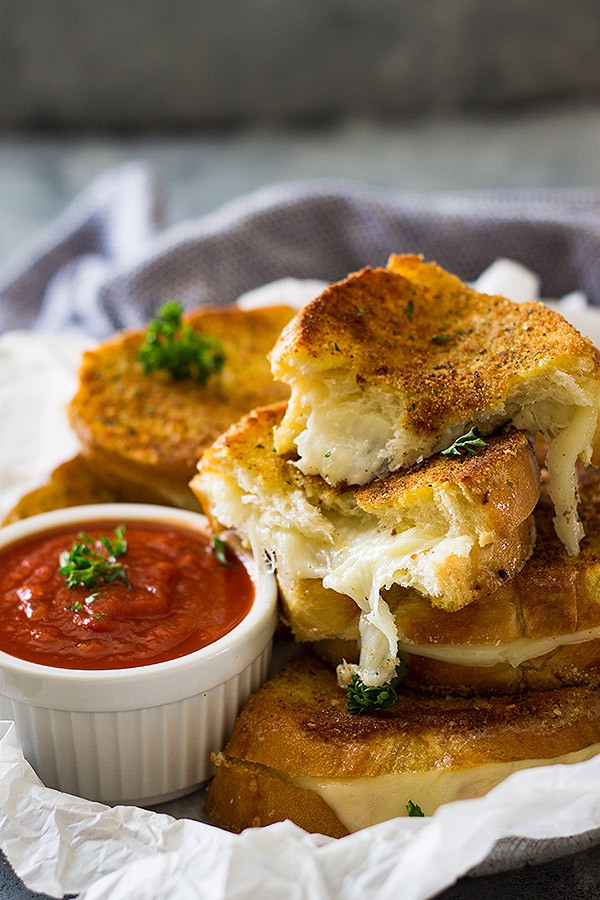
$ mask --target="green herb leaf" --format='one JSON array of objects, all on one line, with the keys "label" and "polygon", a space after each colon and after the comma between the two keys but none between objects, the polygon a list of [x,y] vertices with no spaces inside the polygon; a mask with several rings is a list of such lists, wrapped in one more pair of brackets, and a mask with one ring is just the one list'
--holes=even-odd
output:
[{"label": "green herb leaf", "polygon": [[213,538],[213,552],[218,561],[223,565],[228,567],[232,565],[228,559],[226,553],[226,542],[217,536]]},{"label": "green herb leaf", "polygon": [[441,333],[432,336],[431,340],[435,343],[441,343],[451,339],[451,335],[446,333]]},{"label": "green herb leaf", "polygon": [[464,453],[468,453],[472,455],[476,454],[478,450],[487,446],[486,442],[480,435],[478,427],[474,426],[470,431],[456,439],[453,444],[441,452],[442,455],[455,456],[459,456]]},{"label": "green herb leaf", "polygon": [[[96,541],[84,532],[79,533],[70,550],[60,554],[59,560],[60,564],[59,573],[64,576],[69,588],[81,586],[88,588],[97,588],[102,583],[109,583],[119,580],[128,588],[132,587],[127,580],[124,566],[116,560],[125,554],[127,545],[124,535],[126,527],[122,524],[115,529],[115,539],[109,539],[101,535]],[[95,596],[91,595],[87,599],[92,603]]]},{"label": "green herb leaf", "polygon": [[158,311],[155,319],[150,324],[137,353],[145,374],[161,369],[169,372],[175,380],[194,379],[203,386],[210,376],[221,370],[225,361],[225,356],[221,341],[194,330],[186,323],[182,322],[183,307],[178,302],[171,300],[164,304]]},{"label": "green herb leaf", "polygon": [[327,450],[324,455],[325,458],[330,458],[332,454],[332,450],[330,449],[331,450]]},{"label": "green herb leaf", "polygon": [[396,703],[399,699],[396,689],[408,674],[408,668],[402,660],[397,667],[394,677],[386,684],[374,687],[369,687],[364,684],[358,674],[354,674],[347,689],[347,707],[350,712],[359,715],[374,707],[378,709],[387,709]]},{"label": "green herb leaf", "polygon": [[412,299],[409,299],[406,306],[405,306],[403,311],[409,320],[411,319],[414,311],[414,303]]},{"label": "green herb leaf", "polygon": [[408,800],[406,805],[407,815],[410,817],[424,817],[424,814],[419,805],[415,804],[412,800]]}]

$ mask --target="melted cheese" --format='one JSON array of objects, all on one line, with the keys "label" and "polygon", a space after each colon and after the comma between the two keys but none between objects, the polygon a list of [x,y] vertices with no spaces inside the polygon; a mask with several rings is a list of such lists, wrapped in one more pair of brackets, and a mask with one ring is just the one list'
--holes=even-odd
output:
[{"label": "melted cheese", "polygon": [[588,642],[592,640],[600,639],[600,626],[572,633],[535,639],[521,638],[505,644],[489,645],[412,644],[399,639],[399,649],[413,655],[421,656],[463,666],[488,667],[503,663],[507,663],[516,668],[525,662],[552,652],[563,646]]},{"label": "melted cheese", "polygon": [[[363,484],[429,456],[447,447],[471,425],[467,422],[456,422],[435,438],[405,427],[405,398],[375,389],[358,390],[354,381],[344,372],[333,370],[314,380],[307,372],[295,373],[291,401],[283,421],[275,433],[278,449],[291,434],[299,455],[298,466],[304,474],[319,474],[330,483]],[[595,381],[556,371],[549,376],[531,379],[515,390],[505,405],[493,410],[481,410],[476,420],[483,434],[489,434],[506,421],[534,437],[541,431],[548,443],[547,464],[549,476],[548,490],[556,512],[554,521],[557,534],[571,555],[577,555],[584,532],[577,511],[576,463],[590,464],[592,444],[600,416],[597,385]]]},{"label": "melted cheese", "polygon": [[[597,404],[583,405],[569,411],[568,422],[564,423],[565,410],[548,402],[524,408],[514,419],[514,424],[534,434],[539,429],[543,433],[548,445],[546,460],[549,478],[548,492],[555,509],[554,525],[557,533],[570,555],[577,555],[580,542],[584,535],[583,528],[577,512],[578,495],[577,490],[576,464],[578,460],[588,465],[592,454],[591,446],[598,423],[600,410]],[[561,414],[563,419],[556,434],[552,433]]]},{"label": "melted cheese", "polygon": [[[229,493],[229,502],[223,505],[223,495],[213,511],[221,521],[234,521],[248,536],[254,553],[259,556],[274,550],[277,568],[285,572],[286,578],[320,578],[324,586],[351,597],[360,609],[361,656],[358,666],[348,664],[340,667],[338,674],[341,683],[346,685],[356,671],[368,686],[380,685],[390,680],[398,663],[398,635],[394,617],[380,594],[381,590],[395,584],[415,587],[423,592],[435,595],[441,593],[435,570],[451,555],[467,558],[476,538],[465,536],[441,536],[430,530],[415,527],[393,534],[388,531],[376,532],[369,515],[348,519],[330,513],[329,520],[334,526],[327,542],[287,526],[285,530],[272,528],[273,517],[268,513],[266,521],[248,496],[234,500],[235,489]],[[237,509],[232,511],[232,501]]]},{"label": "melted cheese", "polygon": [[323,779],[310,776],[294,776],[293,781],[297,786],[317,793],[331,808],[350,833],[399,816],[407,816],[406,805],[409,800],[420,806],[425,815],[432,815],[439,806],[449,802],[482,796],[514,772],[524,769],[559,764],[572,764],[588,760],[600,752],[600,743],[551,759],[521,760],[452,769],[434,769],[423,772],[412,772],[359,778],[337,779]]}]

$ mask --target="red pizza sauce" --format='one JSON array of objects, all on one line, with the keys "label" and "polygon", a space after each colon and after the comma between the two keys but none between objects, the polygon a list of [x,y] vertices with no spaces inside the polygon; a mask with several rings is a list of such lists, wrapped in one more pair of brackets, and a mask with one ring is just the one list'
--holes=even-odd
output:
[{"label": "red pizza sauce", "polygon": [[59,573],[61,552],[70,550],[82,531],[96,541],[100,535],[113,539],[118,522],[101,522],[53,529],[0,549],[0,650],[25,660],[56,667],[84,669],[114,669],[148,665],[184,656],[221,638],[243,620],[254,602],[254,585],[245,566],[227,547],[225,563],[219,561],[209,538],[191,530],[158,522],[127,521],[125,525],[126,553],[117,561],[123,565],[129,587],[120,580],[90,588],[79,585],[69,589],[65,577]]}]

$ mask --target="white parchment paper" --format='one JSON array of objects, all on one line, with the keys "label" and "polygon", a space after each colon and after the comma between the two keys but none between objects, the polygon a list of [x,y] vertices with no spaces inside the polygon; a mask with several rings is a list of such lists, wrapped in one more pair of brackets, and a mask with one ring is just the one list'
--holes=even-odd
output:
[{"label": "white parchment paper", "polygon": [[307,834],[288,821],[235,836],[205,824],[130,807],[107,807],[44,788],[21,754],[12,722],[0,724],[0,843],[16,871],[30,888],[57,896],[79,892],[85,900],[205,898],[209,900],[306,898],[312,900],[364,900],[365,896],[379,900],[416,900],[433,896],[487,856],[497,839],[511,835],[542,839],[580,833],[600,826],[600,756],[578,765],[560,765],[516,773],[483,798],[447,804],[430,819],[395,819],[337,840]]},{"label": "white parchment paper", "polygon": [[[79,893],[83,900],[166,900],[261,898],[265,900],[364,900],[365,896],[377,900],[418,900],[433,896],[487,857],[498,840],[512,836],[541,839],[578,835],[600,827],[600,757],[573,766],[558,765],[516,773],[483,798],[447,804],[430,819],[404,818],[386,822],[339,840],[307,834],[289,821],[235,836],[201,822],[131,807],[107,807],[45,788],[23,757],[13,723],[0,723],[0,844],[17,873],[31,889],[59,897],[66,893]],[[50,338],[45,356],[43,335],[28,336],[20,333],[18,339],[5,334],[0,340],[0,417],[3,427],[4,472],[10,471],[10,493],[18,492],[19,430],[10,428],[10,416],[24,408],[18,401],[18,386],[7,363],[10,354],[33,352],[46,361],[34,386],[35,401],[43,410],[46,397],[54,403],[52,416],[44,418],[63,434],[62,444],[50,435],[51,454],[38,427],[35,437],[42,455],[35,461],[37,482],[74,449],[63,409],[72,389],[73,368],[82,346],[62,344],[58,358],[62,373],[58,381],[49,378],[46,364],[57,351]],[[516,299],[535,299],[537,287],[530,274],[507,260],[495,265],[502,292]],[[561,312],[600,346],[600,312],[588,308],[583,297],[577,294],[556,303]],[[484,285],[488,293],[499,289],[488,271]]]}]

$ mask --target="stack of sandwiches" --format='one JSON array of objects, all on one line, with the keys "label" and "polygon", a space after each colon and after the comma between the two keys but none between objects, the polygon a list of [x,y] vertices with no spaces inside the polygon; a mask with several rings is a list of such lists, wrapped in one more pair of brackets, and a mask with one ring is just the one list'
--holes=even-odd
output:
[{"label": "stack of sandwiches", "polygon": [[233,529],[278,576],[282,617],[305,650],[249,700],[223,754],[219,754],[206,808],[216,824],[235,830],[289,818],[308,829],[338,836],[398,815],[430,813],[447,800],[481,795],[511,772],[527,766],[586,759],[600,751],[600,528],[600,478],[590,466],[600,461],[600,353],[558,314],[539,304],[482,295],[436,265],[412,256],[392,256],[386,268],[363,270],[328,288],[286,324],[270,356],[273,375],[290,389],[290,399],[248,413],[205,450],[191,486],[216,530]]}]

